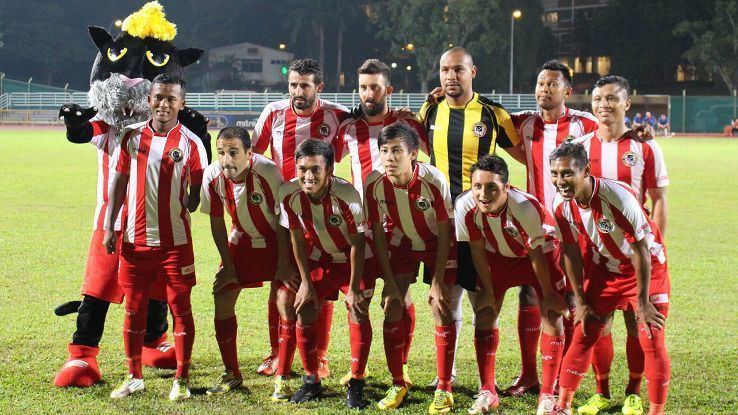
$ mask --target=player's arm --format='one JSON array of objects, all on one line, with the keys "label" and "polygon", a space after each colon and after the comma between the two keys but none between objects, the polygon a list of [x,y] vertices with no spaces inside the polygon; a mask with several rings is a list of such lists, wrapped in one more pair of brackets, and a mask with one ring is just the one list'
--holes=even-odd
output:
[{"label": "player's arm", "polygon": [[449,255],[451,238],[450,233],[450,221],[446,219],[438,222],[438,233],[436,254],[436,258],[429,297],[436,300],[439,304],[442,310],[446,310],[446,314],[450,314],[449,299],[444,295],[444,291],[442,287]]},{"label": "player's arm", "polygon": [[660,187],[648,189],[649,197],[652,201],[652,217],[654,222],[660,231],[662,236],[665,237],[667,224],[667,212],[668,208],[666,192],[667,194],[667,187]]},{"label": "player's arm", "polygon": [[298,313],[302,308],[311,303],[316,307],[318,300],[316,290],[310,277],[310,273],[307,250],[307,243],[302,229],[289,229],[291,241],[296,262],[301,280],[300,285],[295,298],[294,307]]},{"label": "player's arm", "polygon": [[363,275],[365,258],[365,236],[363,232],[359,232],[354,234],[349,235],[350,251],[350,256],[349,254],[351,272],[350,279],[350,287],[346,297],[346,303],[359,315],[368,315],[368,310],[369,302],[365,301],[361,292],[361,283]]},{"label": "player's arm", "polygon": [[487,306],[491,306],[493,310],[497,310],[494,300],[494,294],[489,263],[485,250],[485,243],[483,239],[478,240],[470,240],[469,244],[472,262],[477,272],[479,282],[482,290],[478,290],[478,294],[483,294],[477,296],[477,309],[482,310]]},{"label": "player's arm", "polygon": [[583,286],[583,262],[581,252],[577,243],[572,243],[562,242],[563,263],[564,271],[570,281],[577,305],[576,312],[574,320],[575,324],[582,323],[582,333],[586,336],[585,322],[589,318],[599,319],[600,317],[596,315],[585,297]]},{"label": "player's arm", "polygon": [[285,228],[281,226],[277,226],[276,232],[277,240],[277,249],[278,263],[275,275],[275,279],[282,282],[294,291],[298,291],[301,279],[296,272],[292,265],[292,261],[290,257],[293,253],[290,237],[290,232]]},{"label": "player's arm", "polygon": [[533,270],[541,287],[543,297],[540,306],[545,317],[549,311],[564,315],[567,311],[567,307],[562,298],[552,287],[549,269],[542,247],[540,246],[528,250],[528,256],[531,262]]},{"label": "player's arm", "polygon": [[191,183],[189,187],[188,206],[188,211],[192,213],[196,211],[200,202],[200,193],[201,185],[199,184],[195,185]]},{"label": "player's arm", "polygon": [[114,230],[116,219],[122,207],[126,194],[129,178],[128,174],[123,172],[117,171],[114,176],[110,186],[108,207],[106,213],[107,219],[105,227],[105,231],[103,240],[103,244],[108,254],[114,253],[116,245],[116,236]]},{"label": "player's arm", "polygon": [[210,226],[213,239],[221,259],[222,266],[215,275],[215,279],[213,283],[213,294],[217,293],[230,284],[239,282],[236,275],[235,265],[232,259],[230,251],[228,248],[228,236],[226,224],[223,216],[214,216],[210,215]]},{"label": "player's arm", "polygon": [[522,164],[526,164],[527,161],[523,150],[520,145],[522,141],[509,114],[503,109],[496,106],[490,109],[490,110],[497,119],[499,125],[496,139],[496,143],[501,147],[517,161]]},{"label": "player's arm", "polygon": [[631,262],[635,270],[635,274],[637,285],[637,296],[638,306],[636,312],[638,321],[646,324],[655,329],[662,329],[665,321],[665,316],[657,311],[657,310],[649,300],[649,293],[651,274],[651,258],[648,246],[647,238],[643,238],[630,244],[634,253],[631,258]]}]

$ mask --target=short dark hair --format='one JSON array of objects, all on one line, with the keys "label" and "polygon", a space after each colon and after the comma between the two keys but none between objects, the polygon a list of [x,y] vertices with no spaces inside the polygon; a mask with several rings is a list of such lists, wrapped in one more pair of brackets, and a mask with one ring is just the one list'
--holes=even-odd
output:
[{"label": "short dark hair", "polygon": [[552,152],[549,157],[549,161],[551,162],[559,158],[565,157],[569,157],[573,160],[575,165],[580,168],[586,167],[589,162],[588,154],[585,148],[582,144],[565,141]]},{"label": "short dark hair", "polygon": [[406,123],[404,122],[395,122],[382,128],[377,140],[379,148],[390,140],[399,138],[406,146],[410,152],[418,150],[420,138],[416,130]]},{"label": "short dark hair", "polygon": [[295,152],[295,159],[296,163],[300,159],[306,157],[323,156],[327,168],[332,168],[334,164],[334,151],[332,146],[328,143],[322,140],[311,138],[299,144]]},{"label": "short dark hair", "polygon": [[629,96],[630,91],[630,87],[629,83],[627,79],[621,76],[613,75],[609,75],[600,78],[595,84],[593,88],[598,88],[610,84],[617,84],[621,88],[625,90],[627,96]]},{"label": "short dark hair", "polygon": [[217,139],[222,139],[235,138],[240,139],[243,145],[245,151],[251,148],[251,141],[250,136],[247,129],[237,126],[230,126],[222,129],[218,134]]},{"label": "short dark hair", "polygon": [[308,58],[304,58],[302,59],[296,59],[290,64],[289,71],[290,72],[294,71],[300,75],[313,75],[313,80],[316,85],[322,83],[322,72],[319,64],[316,60]]},{"label": "short dark hair", "polygon": [[558,60],[550,60],[542,64],[541,71],[545,70],[558,71],[562,74],[569,86],[573,84],[572,71],[570,67],[562,62]]},{"label": "short dark hair", "polygon": [[507,164],[504,159],[498,156],[490,154],[486,154],[477,160],[471,167],[471,175],[477,170],[480,170],[489,172],[500,175],[503,183],[507,184],[509,180],[509,170]]},{"label": "short dark hair", "polygon": [[182,93],[183,98],[186,92],[186,83],[184,79],[177,75],[172,73],[162,73],[153,78],[152,84],[159,84],[180,85]]},{"label": "short dark hair", "polygon": [[381,74],[386,78],[387,84],[391,84],[391,72],[389,66],[385,63],[377,59],[367,59],[359,68],[357,72],[359,75],[364,74],[374,75],[375,74]]}]

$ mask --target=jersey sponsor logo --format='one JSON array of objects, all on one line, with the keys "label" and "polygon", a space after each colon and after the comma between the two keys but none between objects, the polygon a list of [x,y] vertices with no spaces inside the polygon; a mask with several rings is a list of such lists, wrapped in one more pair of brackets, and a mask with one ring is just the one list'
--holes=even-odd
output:
[{"label": "jersey sponsor logo", "polygon": [[507,227],[503,227],[504,231],[513,237],[515,237],[519,236],[519,233],[515,227],[509,226]]},{"label": "jersey sponsor logo", "polygon": [[341,216],[337,214],[334,214],[328,217],[328,224],[335,227],[339,227],[342,224],[343,220]]},{"label": "jersey sponsor logo", "polygon": [[429,209],[431,205],[429,201],[423,197],[419,197],[415,202],[414,204],[417,209],[423,211],[425,211]]},{"label": "jersey sponsor logo", "polygon": [[140,154],[145,155],[149,152],[144,148],[138,147],[133,147],[131,150],[131,155]]},{"label": "jersey sponsor logo", "polygon": [[172,148],[168,153],[169,158],[173,161],[176,162],[180,162],[183,158],[183,153],[181,149],[177,148]]},{"label": "jersey sponsor logo", "polygon": [[633,167],[636,163],[638,159],[638,157],[636,153],[632,151],[628,151],[623,154],[622,159],[623,164],[629,167]]},{"label": "jersey sponsor logo", "polygon": [[472,126],[472,130],[475,136],[481,138],[485,136],[487,132],[487,126],[482,122],[477,122]]},{"label": "jersey sponsor logo", "polygon": [[263,200],[263,196],[257,192],[253,192],[249,194],[248,198],[250,203],[257,205],[261,204]]},{"label": "jersey sponsor logo", "polygon": [[602,217],[604,218],[600,218],[597,222],[597,227],[600,231],[604,233],[608,233],[612,232],[615,228],[615,227],[613,223],[610,219],[606,218]]},{"label": "jersey sponsor logo", "polygon": [[318,131],[320,135],[324,137],[328,137],[330,134],[330,127],[328,124],[324,123],[323,123],[318,127]]}]

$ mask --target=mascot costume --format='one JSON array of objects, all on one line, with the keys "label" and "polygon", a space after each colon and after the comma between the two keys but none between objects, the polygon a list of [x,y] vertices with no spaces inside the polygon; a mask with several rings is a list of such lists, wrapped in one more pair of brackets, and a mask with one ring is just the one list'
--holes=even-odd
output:
[{"label": "mascot costume", "polygon": [[[62,304],[54,311],[58,316],[77,312],[76,331],[68,347],[69,357],[56,376],[54,384],[60,387],[71,386],[88,387],[102,379],[96,358],[110,303],[121,304],[123,293],[117,282],[118,254],[120,250],[121,218],[125,218],[125,212],[118,217],[115,229],[118,235],[118,246],[115,254],[108,255],[101,245],[108,199],[108,188],[115,172],[114,152],[120,140],[120,134],[127,125],[148,120],[152,117],[147,101],[152,80],[159,74],[167,72],[183,76],[185,67],[197,61],[205,51],[193,48],[179,49],[171,42],[176,34],[176,26],[165,19],[162,5],[154,0],[125,19],[122,25],[122,33],[114,37],[103,28],[90,26],[89,33],[98,50],[91,72],[89,98],[90,109],[73,104],[66,104],[61,107],[59,117],[65,122],[67,139],[74,143],[90,143],[96,146],[98,155],[98,173],[97,204],[92,236],[82,291],[83,299]],[[165,284],[162,279],[152,286],[142,358],[143,365],[162,368],[176,368],[175,347],[165,339],[168,326]],[[195,111],[186,107],[179,114],[179,121],[200,137],[207,151],[208,163],[211,159],[210,140],[207,130],[207,119]]]}]

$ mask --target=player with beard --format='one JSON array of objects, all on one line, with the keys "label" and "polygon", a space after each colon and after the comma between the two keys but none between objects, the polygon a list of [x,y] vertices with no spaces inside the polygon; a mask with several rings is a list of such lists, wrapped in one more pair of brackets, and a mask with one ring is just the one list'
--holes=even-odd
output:
[{"label": "player with beard", "polygon": [[[352,181],[357,190],[363,195],[363,185],[368,175],[374,170],[383,171],[377,139],[383,127],[398,121],[405,123],[415,129],[420,138],[420,149],[428,155],[428,142],[425,128],[416,119],[403,117],[398,111],[390,109],[387,102],[394,89],[391,84],[390,69],[385,63],[375,59],[367,59],[358,70],[360,109],[360,117],[346,119],[341,125],[334,144],[337,163],[346,155],[350,156]],[[415,325],[415,306],[408,290],[404,306],[403,321],[406,327],[405,347],[403,361],[403,368],[406,383],[411,384],[407,369],[407,363]],[[374,257],[367,259],[366,269],[377,269]],[[367,233],[367,242],[373,251],[374,248],[370,233]],[[349,373],[340,380],[344,384],[351,378]]]},{"label": "player with beard", "polygon": [[[443,173],[450,184],[451,197],[454,201],[458,195],[471,187],[470,169],[480,156],[496,152],[497,146],[501,147],[517,160],[524,164],[525,157],[519,145],[520,139],[508,114],[503,107],[473,91],[473,79],[478,75],[472,57],[466,49],[457,46],[450,49],[441,56],[439,74],[441,89],[436,88],[431,95],[432,101],[424,104],[419,113],[419,119],[425,126],[429,136],[431,163]],[[475,290],[477,275],[472,263],[468,242],[462,242],[457,245],[459,266],[457,284],[453,289],[449,297],[441,299],[452,311],[458,337],[460,332],[462,319],[461,299],[464,288],[471,291]],[[456,379],[454,363],[453,379]],[[431,386],[438,384],[436,378]]]},{"label": "player with beard", "polygon": [[[263,154],[270,148],[271,157],[281,171],[286,183],[297,176],[294,156],[297,145],[310,138],[315,138],[331,143],[338,131],[339,125],[348,115],[348,111],[344,106],[318,98],[324,87],[320,66],[314,59],[298,59],[291,63],[288,73],[289,94],[290,98],[270,103],[264,109],[258,120],[253,133],[252,142],[254,153]],[[270,351],[257,370],[259,374],[270,376],[277,372],[280,329],[279,322],[280,314],[275,303],[279,284],[272,283],[268,303],[268,319],[270,346]],[[318,319],[320,328],[318,345],[320,362],[320,378],[327,377],[330,373],[326,356],[329,343],[333,311],[333,302],[326,301]],[[281,371],[289,371],[286,367]]]},{"label": "player with beard", "polygon": [[[532,111],[524,111],[511,114],[513,122],[521,138],[525,156],[527,175],[527,192],[535,196],[545,208],[550,211],[556,190],[549,177],[550,172],[548,158],[551,152],[563,142],[589,133],[597,129],[597,119],[588,112],[571,109],[566,106],[566,101],[572,94],[572,78],[570,68],[559,61],[553,60],[543,64],[538,75],[534,92],[539,109]],[[519,396],[525,393],[538,393],[540,388],[537,371],[536,355],[540,337],[541,315],[535,290],[532,286],[524,285],[520,287],[518,315],[518,335],[521,357],[521,372],[502,393],[508,396]],[[566,337],[568,346],[573,330],[570,319],[564,319]],[[570,307],[574,307],[574,298],[572,292],[567,292],[565,298]],[[553,391],[542,391],[545,396]]]}]

